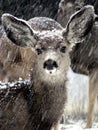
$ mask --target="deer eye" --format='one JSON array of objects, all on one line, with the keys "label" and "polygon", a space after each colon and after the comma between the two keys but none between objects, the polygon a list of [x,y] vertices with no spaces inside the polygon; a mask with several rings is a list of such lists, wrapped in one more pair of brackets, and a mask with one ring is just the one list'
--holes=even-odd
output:
[{"label": "deer eye", "polygon": [[36,50],[38,55],[42,53],[42,50],[38,48]]},{"label": "deer eye", "polygon": [[64,46],[60,48],[60,51],[63,53],[67,52],[66,51],[66,46]]}]

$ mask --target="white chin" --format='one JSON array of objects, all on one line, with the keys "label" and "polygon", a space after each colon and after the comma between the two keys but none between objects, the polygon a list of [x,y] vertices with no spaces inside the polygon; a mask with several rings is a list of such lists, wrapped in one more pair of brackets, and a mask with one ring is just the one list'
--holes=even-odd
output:
[{"label": "white chin", "polygon": [[57,69],[55,68],[51,70],[49,70],[45,69],[46,73],[52,75],[56,73]]}]

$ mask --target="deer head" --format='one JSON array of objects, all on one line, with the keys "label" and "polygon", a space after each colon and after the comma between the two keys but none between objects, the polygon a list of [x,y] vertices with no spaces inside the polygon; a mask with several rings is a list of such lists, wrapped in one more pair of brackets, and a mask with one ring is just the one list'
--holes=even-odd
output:
[{"label": "deer head", "polygon": [[[85,6],[70,17],[69,21],[67,24],[66,28],[57,29],[52,26],[51,26],[50,30],[34,30],[28,22],[22,19],[19,19],[9,14],[3,14],[2,17],[2,24],[6,33],[7,37],[15,44],[21,47],[30,47],[36,54],[35,65],[35,69],[37,69],[37,75],[41,77],[41,78],[44,77],[43,80],[53,81],[58,81],[58,80],[61,74],[61,79],[63,80],[65,76],[65,72],[68,70],[69,64],[69,53],[73,46],[78,43],[81,43],[85,38],[90,31],[93,25],[93,23],[95,19],[94,10],[92,6]],[[47,25],[48,26],[49,25],[48,20]],[[48,19],[46,18],[42,17],[44,18],[42,19]],[[44,24],[43,22],[42,25]],[[56,74],[56,78],[55,76]]]}]

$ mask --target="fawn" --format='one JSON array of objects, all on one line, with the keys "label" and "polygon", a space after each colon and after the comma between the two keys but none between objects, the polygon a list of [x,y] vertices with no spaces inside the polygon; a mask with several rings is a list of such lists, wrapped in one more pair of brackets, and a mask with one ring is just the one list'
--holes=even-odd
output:
[{"label": "fawn", "polygon": [[[30,87],[26,90],[19,91],[13,95],[9,101],[9,95],[6,95],[2,101],[1,99],[0,106],[0,111],[1,115],[0,120],[0,126],[1,130],[38,130],[50,130],[53,126],[55,130],[58,129],[57,125],[60,118],[63,112],[67,98],[67,90],[66,86],[68,70],[70,66],[70,57],[69,55],[71,51],[73,46],[74,46],[78,43],[80,43],[85,40],[85,38],[91,30],[95,19],[94,10],[92,6],[85,6],[80,10],[76,13],[72,15],[66,27],[67,28],[62,28],[62,26],[54,20],[50,19],[51,18],[39,17],[33,18],[28,21],[22,20],[24,19],[19,19],[9,14],[2,14],[2,23],[5,33],[5,37],[7,37],[11,40],[11,44],[15,44],[23,48],[30,48],[35,54],[35,60],[31,59],[32,63],[32,69],[30,77],[31,81]],[[29,65],[29,60],[28,63]]]}]

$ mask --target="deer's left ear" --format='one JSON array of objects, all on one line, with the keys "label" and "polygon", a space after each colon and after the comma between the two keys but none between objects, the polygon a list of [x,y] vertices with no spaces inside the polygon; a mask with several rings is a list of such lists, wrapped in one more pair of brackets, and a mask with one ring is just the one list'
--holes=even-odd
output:
[{"label": "deer's left ear", "polygon": [[7,13],[3,14],[1,20],[2,20],[2,24],[4,28],[4,30],[7,36],[12,42],[12,43],[22,47],[34,47],[35,43],[36,45],[36,40],[34,36],[35,35],[32,28],[31,27],[26,21],[22,19],[17,19],[19,18],[12,16],[14,15],[9,14],[5,14]]},{"label": "deer's left ear", "polygon": [[93,24],[95,20],[95,17],[94,10],[93,6],[88,5],[88,6],[83,7],[82,9],[78,11],[74,14],[72,15],[66,27],[64,33],[63,31],[63,35],[67,41],[71,44],[73,44],[73,45],[77,43],[81,43],[85,38],[88,34],[92,28]]}]

